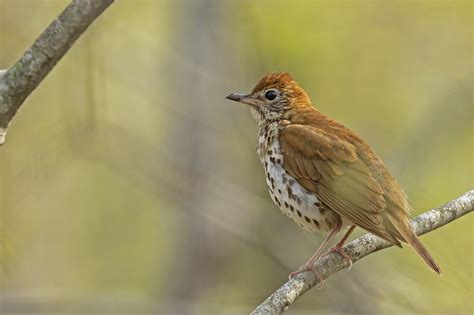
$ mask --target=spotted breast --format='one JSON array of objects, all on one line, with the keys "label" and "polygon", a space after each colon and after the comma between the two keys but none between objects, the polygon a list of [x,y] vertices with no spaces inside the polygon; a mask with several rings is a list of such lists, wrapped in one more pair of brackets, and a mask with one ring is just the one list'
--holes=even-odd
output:
[{"label": "spotted breast", "polygon": [[310,232],[329,231],[335,226],[343,223],[339,215],[324,205],[317,197],[314,193],[309,192],[292,177],[283,167],[283,156],[278,138],[280,122],[270,122],[264,126],[260,126],[257,148],[257,154],[265,170],[266,180],[270,195],[280,210],[302,228]]}]

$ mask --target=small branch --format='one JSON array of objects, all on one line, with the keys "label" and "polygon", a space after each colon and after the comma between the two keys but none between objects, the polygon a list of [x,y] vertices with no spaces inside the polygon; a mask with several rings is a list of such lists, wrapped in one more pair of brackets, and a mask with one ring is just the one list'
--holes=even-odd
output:
[{"label": "small branch", "polygon": [[36,40],[33,44],[15,64],[7,70],[0,70],[0,145],[4,143],[7,130],[12,119],[24,101],[33,91],[64,55],[77,39],[87,28],[114,0],[73,0],[65,9],[46,29]]},{"label": "small branch", "polygon": [[[449,223],[473,211],[474,205],[474,190],[472,190],[436,209],[431,210],[420,215],[412,220],[412,225],[418,235],[425,234]],[[259,315],[282,314],[296,299],[319,283],[312,272],[305,272],[300,274],[296,277],[288,281],[269,297],[252,312],[251,315]],[[371,234],[367,234],[344,246],[344,250],[351,258],[354,263],[360,259],[372,253],[385,248],[391,247],[393,245],[382,240]],[[348,265],[347,261],[341,258],[340,254],[332,253],[318,260],[315,266],[317,270],[321,275],[324,280]]]}]

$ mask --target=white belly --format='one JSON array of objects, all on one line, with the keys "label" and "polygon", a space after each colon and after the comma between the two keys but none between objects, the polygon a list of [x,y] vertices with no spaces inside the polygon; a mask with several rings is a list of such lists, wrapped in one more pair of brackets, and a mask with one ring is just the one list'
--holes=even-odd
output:
[{"label": "white belly", "polygon": [[266,181],[269,188],[270,195],[281,211],[285,214],[301,227],[310,232],[325,231],[330,231],[326,218],[335,215],[330,209],[324,209],[322,205],[314,193],[310,193],[287,173],[284,170],[282,165],[283,161],[283,157],[274,142],[267,147],[267,150],[262,158],[262,162],[265,169]]}]

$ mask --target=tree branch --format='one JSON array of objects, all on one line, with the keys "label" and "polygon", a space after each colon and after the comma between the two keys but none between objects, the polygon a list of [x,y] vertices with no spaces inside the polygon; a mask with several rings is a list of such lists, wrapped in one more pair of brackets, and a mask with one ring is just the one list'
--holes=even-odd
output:
[{"label": "tree branch", "polygon": [[[431,210],[420,215],[411,221],[413,227],[418,235],[422,235],[447,224],[473,211],[474,205],[474,190],[472,190],[436,209]],[[296,299],[316,285],[319,281],[312,272],[305,272],[288,281],[276,291],[254,310],[250,315],[271,314],[282,314]],[[371,234],[367,234],[349,243],[343,247],[345,253],[349,255],[353,263],[366,256],[372,253],[385,248],[391,247],[393,245],[382,240]],[[316,269],[324,280],[349,265],[338,253],[332,253],[318,260],[315,265]]]},{"label": "tree branch", "polygon": [[73,0],[65,9],[46,29],[36,40],[33,44],[15,64],[7,70],[0,70],[0,145],[4,143],[7,129],[12,119],[24,101],[33,91],[64,55],[77,39],[87,28],[114,0]]}]

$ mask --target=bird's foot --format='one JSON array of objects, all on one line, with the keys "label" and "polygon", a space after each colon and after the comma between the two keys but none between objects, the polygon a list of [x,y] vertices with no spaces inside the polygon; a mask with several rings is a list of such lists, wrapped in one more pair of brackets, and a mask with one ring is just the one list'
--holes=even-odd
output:
[{"label": "bird's foot", "polygon": [[335,244],[337,245],[328,250],[324,256],[328,255],[331,253],[336,252],[340,254],[343,258],[343,259],[347,261],[349,266],[348,267],[348,271],[350,271],[352,267],[352,261],[350,257],[345,253],[341,245],[337,244]]},{"label": "bird's foot", "polygon": [[324,285],[324,280],[321,275],[315,268],[313,263],[311,264],[307,264],[309,263],[302,265],[298,270],[294,271],[289,274],[289,279],[292,279],[301,273],[308,271],[311,271],[315,276],[318,280],[319,284],[318,288],[321,289]]}]

